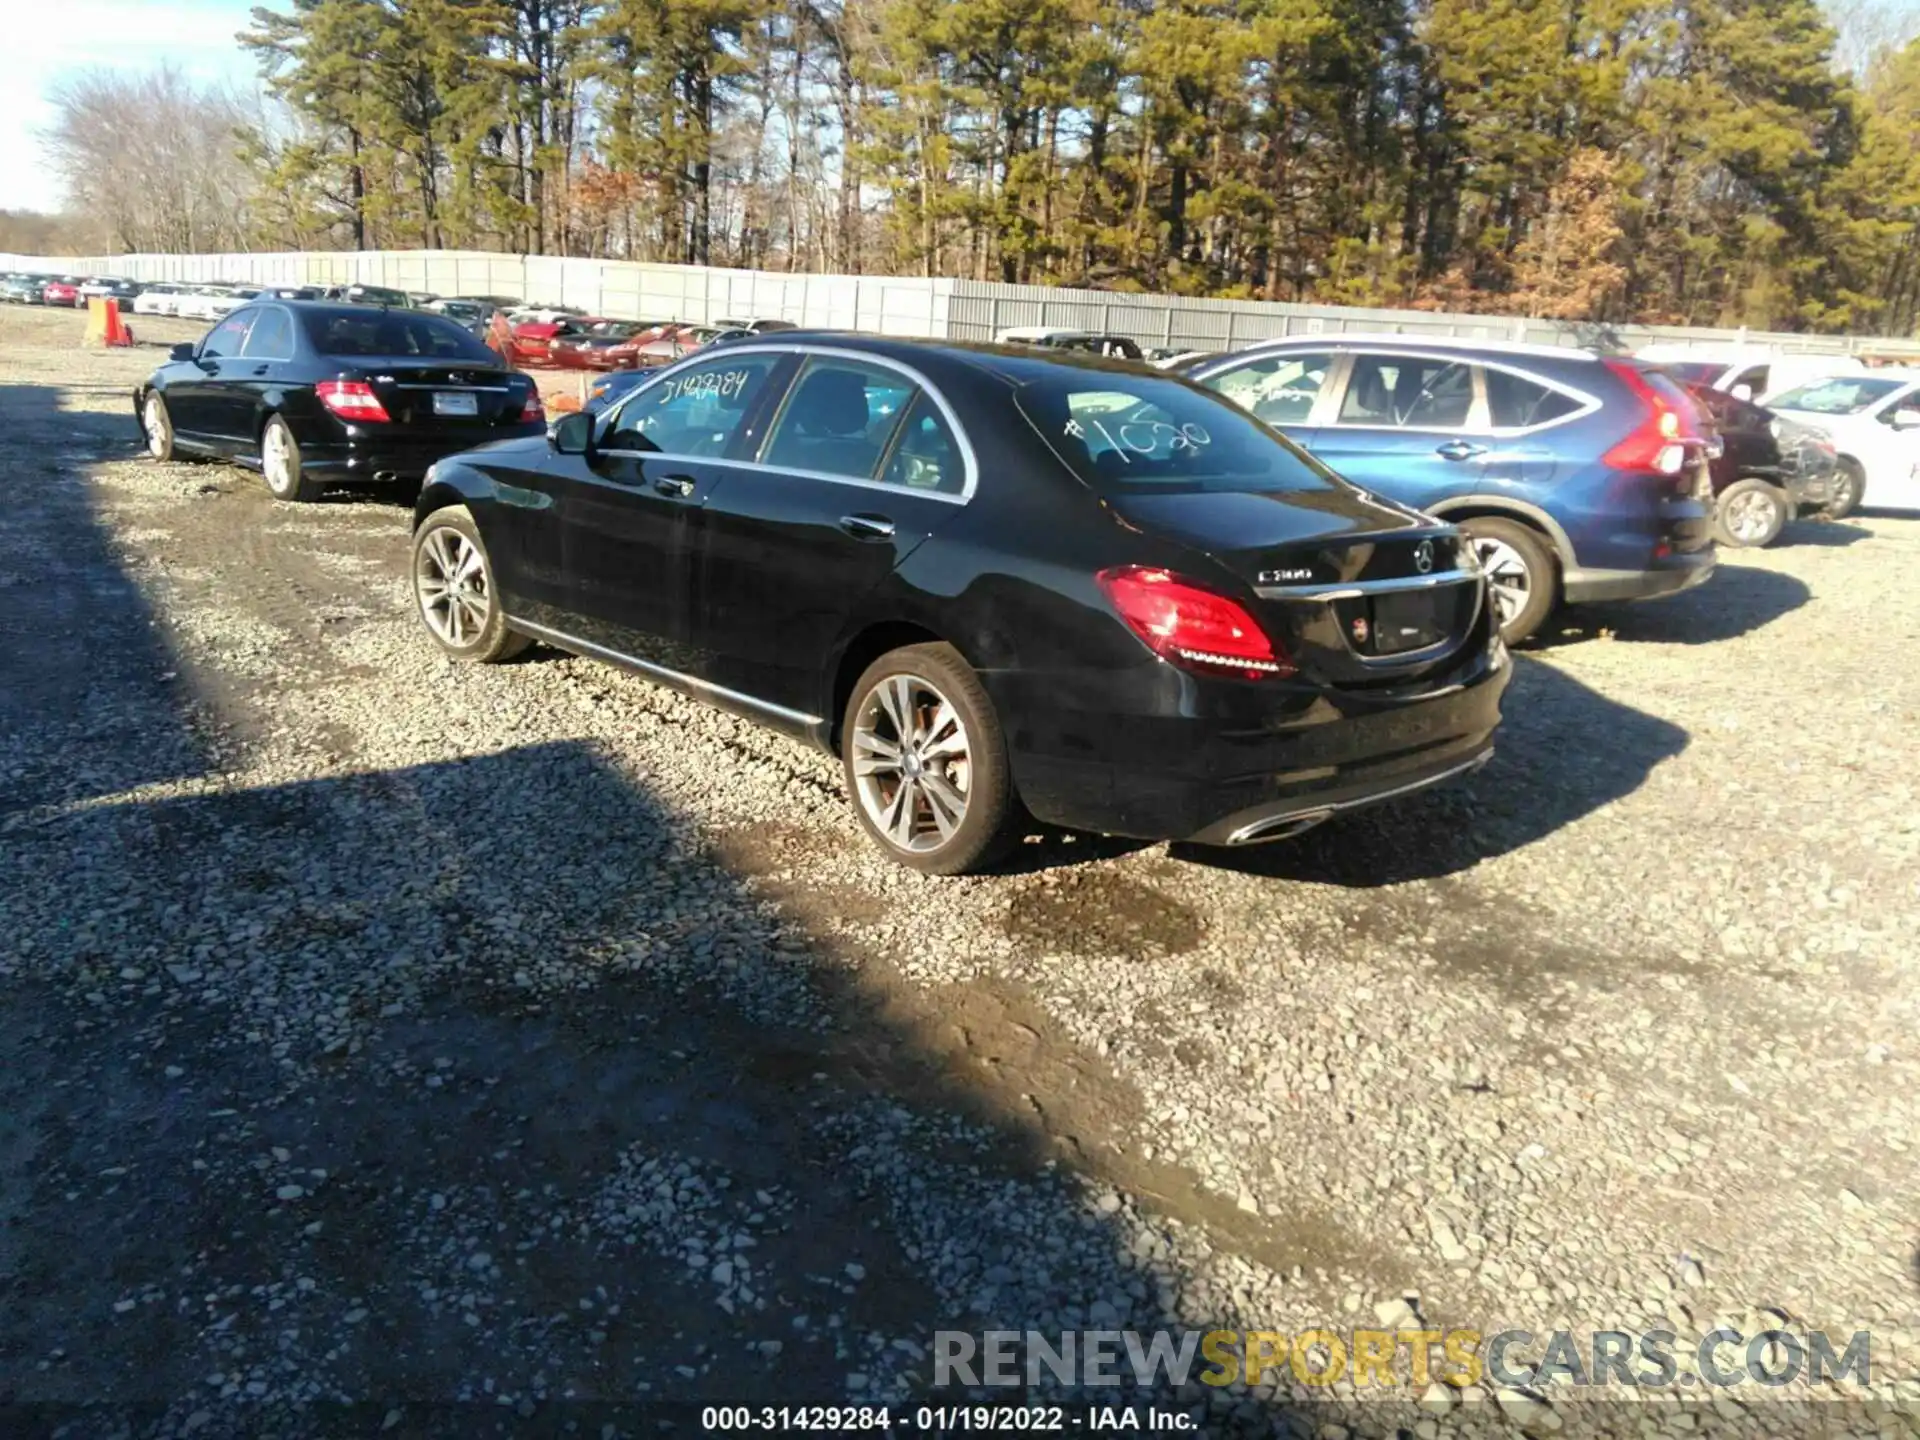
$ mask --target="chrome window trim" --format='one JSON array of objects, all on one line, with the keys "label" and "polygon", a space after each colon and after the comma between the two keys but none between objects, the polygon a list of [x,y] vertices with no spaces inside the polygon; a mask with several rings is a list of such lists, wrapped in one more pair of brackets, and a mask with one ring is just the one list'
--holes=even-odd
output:
[{"label": "chrome window trim", "polygon": [[[1438,347],[1394,346],[1377,340],[1343,346],[1335,339],[1329,344],[1325,337],[1300,337],[1299,348],[1309,353],[1330,352],[1338,364],[1316,395],[1316,408],[1304,425],[1343,431],[1454,436],[1483,435],[1502,439],[1533,436],[1588,417],[1602,408],[1604,401],[1588,392],[1530,370],[1522,364],[1456,353]],[[1352,358],[1361,355],[1389,355],[1470,365],[1482,372],[1495,369],[1578,401],[1579,408],[1552,420],[1525,427],[1481,425],[1452,427],[1372,425],[1338,421],[1337,415],[1352,373]],[[1192,378],[1201,385],[1231,367],[1232,362],[1269,358],[1287,352],[1277,348],[1237,352]],[[1475,375],[1476,404],[1484,395],[1483,376]]]},{"label": "chrome window trim", "polygon": [[702,694],[739,704],[799,725],[817,726],[823,723],[821,718],[768,701],[717,684],[536,623],[506,616],[510,628],[578,653],[617,664]]},{"label": "chrome window trim", "polygon": [[[724,354],[793,354],[803,357],[820,355],[873,364],[896,371],[909,379],[936,404],[956,440],[966,477],[959,493],[924,491],[874,480],[865,480],[711,456],[687,456],[662,452],[600,451],[605,454],[644,459],[674,459],[693,463],[742,465],[766,472],[874,488],[890,494],[919,495],[965,505],[977,490],[979,464],[968,433],[944,393],[917,368],[892,357],[840,346],[750,341],[727,342]],[[717,358],[704,347],[656,371],[648,381],[634,388],[608,416],[609,434],[623,410],[656,385],[685,369]]]}]

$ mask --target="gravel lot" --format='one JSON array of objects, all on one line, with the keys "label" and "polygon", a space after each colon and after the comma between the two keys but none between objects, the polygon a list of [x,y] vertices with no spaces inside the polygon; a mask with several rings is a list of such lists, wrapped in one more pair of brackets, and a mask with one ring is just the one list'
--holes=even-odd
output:
[{"label": "gravel lot", "polygon": [[[544,650],[491,670],[442,662],[412,618],[403,578],[408,509],[386,496],[277,507],[245,471],[141,458],[127,391],[189,327],[137,319],[138,351],[83,352],[80,315],[7,307],[0,327],[0,1325],[0,1397],[76,1434],[424,1433],[464,1400],[454,1433],[643,1423],[629,1401],[885,1399],[920,1393],[934,1329],[1434,1323],[1536,1329],[1798,1327],[1873,1331],[1873,1405],[1828,1403],[1817,1415],[1838,1432],[1910,1434],[1920,1385],[1920,824],[1914,753],[1920,730],[1920,521],[1803,522],[1683,598],[1593,611],[1521,657],[1497,760],[1469,782],[1235,857],[1079,837],[1037,836],[1007,875],[939,882],[884,864],[861,839],[831,761],[637,679]],[[1195,1385],[1180,1401],[1217,1433],[1438,1434],[1490,1429],[1810,1433],[1809,1413],[1749,1386],[1706,1404],[1624,1406],[1445,1391],[1362,1405],[1298,1387],[1214,1395]],[[315,1404],[370,1404],[356,1428]]]}]

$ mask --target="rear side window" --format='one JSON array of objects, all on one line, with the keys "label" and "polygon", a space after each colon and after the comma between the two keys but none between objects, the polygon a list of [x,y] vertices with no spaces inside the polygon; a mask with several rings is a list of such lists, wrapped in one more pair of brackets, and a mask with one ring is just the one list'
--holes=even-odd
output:
[{"label": "rear side window", "polygon": [[1580,408],[1581,402],[1563,392],[1528,378],[1498,369],[1489,368],[1484,371],[1491,426],[1501,429],[1522,429],[1543,425],[1572,413]]},{"label": "rear side window", "polygon": [[665,453],[694,457],[719,457],[727,450],[781,358],[775,354],[750,354],[715,360],[685,368],[638,391],[615,412],[599,442],[603,449]]},{"label": "rear side window", "polygon": [[1342,424],[1376,427],[1457,428],[1467,425],[1473,402],[1472,367],[1460,361],[1404,356],[1362,354],[1354,357],[1353,367],[1337,420]]},{"label": "rear side window", "polygon": [[957,440],[938,407],[922,392],[912,401],[881,479],[886,483],[911,489],[958,495],[965,487],[965,465]]},{"label": "rear side window", "polygon": [[331,356],[366,357],[392,356],[441,358],[480,364],[494,364],[498,358],[466,330],[446,319],[417,312],[368,311],[364,313],[307,312],[302,318],[310,340],[320,353]]},{"label": "rear side window", "polygon": [[1289,354],[1256,359],[1208,377],[1203,383],[1271,425],[1305,424],[1331,368],[1332,358],[1329,354]]},{"label": "rear side window", "polygon": [[260,309],[240,353],[248,357],[269,360],[291,359],[293,345],[292,323],[286,312],[276,308]]},{"label": "rear side window", "polygon": [[916,389],[912,382],[895,370],[853,361],[815,357],[807,361],[789,395],[760,456],[763,464],[859,479],[872,479]]},{"label": "rear side window", "polygon": [[1015,404],[1070,469],[1085,482],[1102,491],[1143,489],[1276,492],[1340,489],[1341,484],[1330,471],[1227,400],[1170,377],[1098,372],[1060,365],[1056,374],[1029,381],[1015,392]]}]

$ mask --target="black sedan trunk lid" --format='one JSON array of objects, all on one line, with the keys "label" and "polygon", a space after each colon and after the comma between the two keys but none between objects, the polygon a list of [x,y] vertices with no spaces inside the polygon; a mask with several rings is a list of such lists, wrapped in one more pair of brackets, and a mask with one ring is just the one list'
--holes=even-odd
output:
[{"label": "black sedan trunk lid", "polygon": [[474,444],[505,428],[518,425],[534,385],[525,375],[477,364],[396,357],[375,357],[360,360],[341,377],[364,379],[379,398],[396,432],[411,433],[474,432]]},{"label": "black sedan trunk lid", "polygon": [[1230,571],[1253,592],[1254,614],[1310,679],[1334,685],[1406,684],[1443,667],[1481,627],[1485,586],[1457,529],[1381,503],[1362,492],[1332,488],[1312,491],[1211,491],[1117,497],[1112,503],[1128,524],[1202,551]]}]

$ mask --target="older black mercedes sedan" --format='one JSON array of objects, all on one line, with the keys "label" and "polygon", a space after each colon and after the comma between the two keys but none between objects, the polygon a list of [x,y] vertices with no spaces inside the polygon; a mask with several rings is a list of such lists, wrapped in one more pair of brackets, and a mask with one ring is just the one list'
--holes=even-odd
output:
[{"label": "older black mercedes sedan", "polygon": [[261,472],[272,495],[290,501],[316,500],[327,483],[419,480],[436,459],[502,437],[545,435],[545,412],[532,380],[505,370],[496,354],[452,320],[409,310],[264,298],[228,313],[199,342],[174,346],[169,358],[133,395],[148,452],[157,459],[194,455],[224,458]]},{"label": "older black mercedes sedan", "polygon": [[547,440],[491,444],[436,464],[417,502],[412,574],[418,612],[438,645],[461,660],[502,661],[535,640],[621,665],[818,744],[840,758],[859,821],[886,853],[919,870],[951,875],[992,865],[1033,818],[1074,829],[1227,846],[1285,837],[1336,813],[1460,775],[1488,758],[1509,666],[1473,555],[1455,528],[1355,489],[1237,406],[1164,371],[1072,353],[792,332],[741,340],[663,369],[604,414],[565,416]]}]

